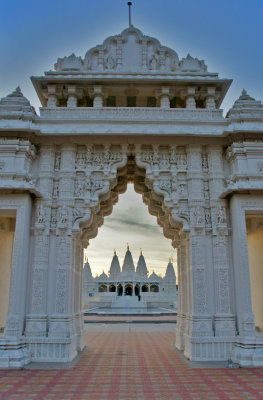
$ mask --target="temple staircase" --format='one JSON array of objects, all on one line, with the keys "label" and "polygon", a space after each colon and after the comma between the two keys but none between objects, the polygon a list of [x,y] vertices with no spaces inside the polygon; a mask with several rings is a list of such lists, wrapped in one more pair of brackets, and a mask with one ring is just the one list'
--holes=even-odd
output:
[{"label": "temple staircase", "polygon": [[147,308],[147,307],[146,303],[141,300],[142,301],[139,301],[137,296],[117,296],[115,301],[112,304],[112,308],[124,308],[122,309],[131,308]]}]

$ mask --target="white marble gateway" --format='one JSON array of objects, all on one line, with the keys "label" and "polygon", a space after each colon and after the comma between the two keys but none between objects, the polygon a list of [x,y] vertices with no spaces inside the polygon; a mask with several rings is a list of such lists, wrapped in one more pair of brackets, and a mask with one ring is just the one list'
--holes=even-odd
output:
[{"label": "white marble gateway", "polygon": [[232,359],[242,365],[263,365],[262,285],[263,281],[262,254],[263,222],[263,105],[244,91],[224,118],[220,106],[232,81],[209,71],[204,61],[190,56],[180,59],[175,51],[162,45],[157,39],[143,35],[141,31],[132,26],[112,37],[87,52],[84,58],[73,55],[56,60],[55,69],[31,80],[42,104],[39,116],[19,88],[0,100],[0,286],[1,290],[0,323],[0,367],[20,367],[31,361],[43,362],[72,361],[83,348],[82,286],[83,250],[96,235],[106,215],[110,214],[119,194],[125,191],[128,183],[132,183],[163,230],[164,235],[171,240],[178,253],[178,316],[175,343],[188,359],[200,361]]}]

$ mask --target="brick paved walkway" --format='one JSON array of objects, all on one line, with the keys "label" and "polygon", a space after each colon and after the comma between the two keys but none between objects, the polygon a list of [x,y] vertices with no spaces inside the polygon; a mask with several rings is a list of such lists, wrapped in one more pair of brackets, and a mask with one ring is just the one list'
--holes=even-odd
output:
[{"label": "brick paved walkway", "polygon": [[155,325],[145,324],[145,328],[139,327],[140,323],[122,327],[115,326],[111,329],[108,325],[101,324],[96,327],[92,324],[88,327],[89,331],[86,335],[88,350],[72,370],[59,370],[29,369],[20,371],[16,370],[0,370],[0,399],[39,400],[49,400],[53,399],[74,400],[86,399],[91,400],[122,400],[145,399],[149,400],[174,399],[186,400],[191,399],[207,399],[211,400],[226,399],[263,399],[263,368],[239,369],[211,368],[202,369],[190,367],[174,349],[174,325],[168,324],[162,328],[162,324]]}]

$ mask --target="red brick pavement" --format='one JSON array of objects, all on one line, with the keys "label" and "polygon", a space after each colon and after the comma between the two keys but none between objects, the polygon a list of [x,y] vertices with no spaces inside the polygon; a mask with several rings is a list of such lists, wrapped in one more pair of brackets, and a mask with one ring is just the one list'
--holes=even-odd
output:
[{"label": "red brick pavement", "polygon": [[87,399],[92,400],[135,400],[145,399],[149,400],[176,399],[186,400],[193,399],[207,399],[211,400],[226,399],[263,399],[263,368],[235,369],[216,368],[211,369],[191,368],[174,349],[174,334],[171,327],[171,331],[134,332],[90,332],[85,335],[88,349],[76,366],[69,370],[0,370],[0,399],[39,400],[50,400],[54,399],[73,400]]}]

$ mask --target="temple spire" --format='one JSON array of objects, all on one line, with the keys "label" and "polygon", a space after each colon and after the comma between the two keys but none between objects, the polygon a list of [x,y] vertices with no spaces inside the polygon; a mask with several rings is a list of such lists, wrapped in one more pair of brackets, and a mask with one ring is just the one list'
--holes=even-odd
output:
[{"label": "temple spire", "polygon": [[131,10],[132,2],[129,1],[127,4],[128,5],[129,15],[129,27],[132,27],[131,20]]}]

